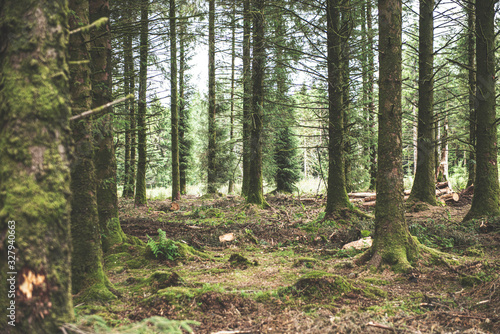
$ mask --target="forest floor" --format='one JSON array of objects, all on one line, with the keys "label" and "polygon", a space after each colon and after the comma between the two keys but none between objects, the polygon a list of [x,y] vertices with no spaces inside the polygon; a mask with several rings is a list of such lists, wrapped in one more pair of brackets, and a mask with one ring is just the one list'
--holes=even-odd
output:
[{"label": "forest floor", "polygon": [[[373,220],[321,220],[325,202],[322,198],[282,196],[267,196],[271,208],[263,210],[247,204],[238,196],[216,198],[185,196],[179,203],[179,211],[170,211],[170,201],[149,201],[149,207],[135,208],[132,201],[121,199],[120,204],[120,222],[125,233],[147,242],[149,236],[157,241],[159,229],[163,230],[168,238],[193,247],[196,251],[189,252],[180,260],[157,259],[144,245],[121,245],[105,258],[105,268],[119,298],[108,303],[75,301],[77,316],[99,315],[111,327],[118,327],[155,316],[178,320],[193,320],[198,323],[189,325],[197,333],[500,333],[500,234],[488,222],[474,221],[462,225],[461,220],[470,207],[470,200],[465,199],[453,206],[442,206],[406,215],[410,231],[424,244],[451,254],[457,259],[454,264],[446,263],[438,258],[422,259],[411,274],[395,274],[388,270],[377,272],[353,263],[362,251],[341,249],[344,244],[357,240],[373,231]],[[221,242],[220,236],[234,240]]]}]

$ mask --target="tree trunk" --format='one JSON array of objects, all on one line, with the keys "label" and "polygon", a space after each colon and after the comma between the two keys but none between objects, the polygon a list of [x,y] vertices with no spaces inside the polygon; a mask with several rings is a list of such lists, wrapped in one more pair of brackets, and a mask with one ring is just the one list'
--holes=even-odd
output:
[{"label": "tree trunk", "polygon": [[474,187],[474,193],[471,208],[464,220],[488,216],[500,216],[499,201],[499,190],[497,158],[497,132],[495,108],[495,75],[495,42],[494,19],[495,13],[494,6],[497,1],[487,0],[476,0],[476,25],[478,33],[476,37],[477,65],[477,131],[476,135],[477,139],[476,176]]},{"label": "tree trunk", "polygon": [[402,119],[401,96],[401,62],[402,0],[380,0],[378,4],[379,14],[379,38],[380,44],[379,61],[380,65],[378,151],[377,196],[375,211],[375,229],[373,245],[367,256],[371,257],[370,264],[376,267],[387,264],[397,271],[405,271],[411,267],[410,262],[416,260],[418,253],[417,245],[409,232],[405,219],[402,158]]},{"label": "tree trunk", "polygon": [[31,0],[21,1],[5,0],[0,7],[0,69],[1,77],[0,102],[0,159],[2,167],[0,171],[0,234],[2,238],[0,269],[0,298],[2,322],[0,329],[1,333],[58,333],[62,324],[72,321],[74,317],[71,294],[70,172],[71,136],[68,120],[71,115],[68,79],[69,75],[66,48],[68,37],[68,9],[66,0],[38,1]]},{"label": "tree trunk", "polygon": [[374,84],[374,74],[375,70],[373,49],[374,51],[372,20],[372,9],[371,0],[367,0],[366,5],[366,13],[368,40],[368,109],[371,139],[370,142],[370,189],[376,189],[377,164],[376,129],[376,118]]},{"label": "tree trunk", "polygon": [[208,99],[208,136],[209,134],[208,143],[208,166],[207,189],[207,193],[212,194],[217,192],[216,177],[217,173],[216,172],[217,167],[216,164],[216,122],[215,117],[216,113],[215,88],[215,0],[209,0],[209,76]]},{"label": "tree trunk", "polygon": [[475,20],[475,9],[474,0],[471,0],[468,4],[466,9],[467,13],[467,27],[468,31],[467,36],[468,65],[469,69],[468,71],[469,103],[469,140],[470,144],[468,153],[467,164],[468,175],[467,188],[474,183],[476,175],[476,126],[477,122],[476,109],[476,59],[475,36],[476,31]]},{"label": "tree trunk", "polygon": [[242,123],[243,129],[243,136],[242,141],[243,145],[243,164],[242,189],[241,193],[245,198],[248,194],[249,188],[250,144],[249,146],[250,134],[250,117],[252,105],[252,96],[251,91],[252,87],[251,82],[251,47],[250,43],[251,27],[251,18],[252,20],[250,5],[250,0],[243,0],[243,48],[242,52],[243,78],[243,118]]},{"label": "tree trunk", "polygon": [[138,137],[138,159],[136,181],[135,206],[142,206],[147,205],[146,190],[146,177],[147,145],[146,118],[147,96],[146,92],[147,88],[148,45],[149,25],[148,19],[149,0],[141,0],[141,17],[140,40],[140,62],[139,85],[139,95],[137,119]]},{"label": "tree trunk", "polygon": [[344,118],[344,109],[343,92],[345,81],[343,77],[341,53],[342,49],[342,37],[344,32],[341,31],[341,25],[340,18],[341,14],[340,9],[341,4],[339,0],[327,0],[327,32],[328,54],[328,88],[329,110],[329,143],[328,147],[329,159],[327,200],[325,213],[330,216],[339,210],[350,206],[345,184]]},{"label": "tree trunk", "polygon": [[[71,229],[73,246],[71,267],[72,271],[72,288],[74,295],[84,291],[84,295],[99,291],[98,298],[110,299],[114,297],[107,289],[105,285],[105,275],[103,271],[103,253],[101,243],[101,230],[99,224],[98,208],[96,193],[96,177],[93,160],[92,135],[89,118],[71,122],[72,133],[75,146],[74,160],[71,165],[71,184],[72,196]],[[92,108],[91,83],[91,74],[88,64],[71,66],[70,90],[73,103],[73,114],[77,115]],[[70,57],[71,61],[83,61],[90,60],[88,45],[90,38],[89,33],[84,31],[77,34],[71,35],[69,45]],[[71,11],[70,20],[70,29],[74,30],[82,26],[89,25],[89,0],[70,0],[69,5]]]},{"label": "tree trunk", "polygon": [[[235,71],[236,49],[236,3],[235,0],[232,4],[232,11],[231,34],[231,80],[230,103],[230,139],[231,155],[234,151],[234,125],[235,103],[234,99],[235,93]],[[229,173],[228,195],[234,193],[234,173]]]},{"label": "tree trunk", "polygon": [[252,13],[253,17],[253,47],[252,80],[253,85],[252,94],[252,106],[250,118],[251,120],[250,128],[249,163],[249,181],[247,199],[247,203],[251,203],[261,205],[267,205],[263,195],[262,157],[262,141],[263,119],[264,90],[263,83],[265,68],[264,20],[265,0],[254,0]]},{"label": "tree trunk", "polygon": [[[136,133],[137,135],[135,108],[135,99],[133,100],[127,100],[128,121],[127,124],[128,129],[126,130],[129,134],[129,166],[128,171],[125,171],[125,182],[123,194],[122,196],[126,198],[134,198],[135,190],[136,150]],[[124,51],[125,79],[125,86],[128,83],[128,88],[125,87],[125,96],[131,94],[135,96],[135,71],[133,49],[133,32],[127,31],[125,39]],[[129,24],[132,20],[132,1],[130,0],[127,3],[127,13]]]},{"label": "tree trunk", "polygon": [[[101,232],[104,236],[102,243],[103,251],[107,252],[112,245],[122,243],[125,236],[120,226],[118,214],[118,202],[116,170],[117,166],[113,138],[113,119],[111,111],[95,123],[99,128],[98,134],[94,139],[96,143],[94,162],[96,170],[97,186],[97,199],[99,219]],[[92,84],[93,108],[104,105],[112,101],[111,89],[112,85],[111,74],[111,39],[110,26],[109,21],[99,27],[91,30],[91,39],[90,48],[92,63]],[[89,0],[89,9],[90,23],[103,18],[109,18],[109,0]]]},{"label": "tree trunk", "polygon": [[419,31],[419,90],[418,113],[417,164],[415,177],[410,196],[409,202],[421,201],[433,205],[437,205],[434,183],[435,185],[434,133],[434,85],[433,60],[434,56],[433,43],[433,20],[434,0],[420,0]]},{"label": "tree trunk", "polygon": [[188,161],[190,145],[186,137],[188,129],[188,111],[186,107],[185,84],[186,56],[185,48],[186,46],[186,27],[187,23],[183,21],[180,25],[180,35],[179,62],[179,169],[180,191],[181,195],[185,195],[186,193]]},{"label": "tree trunk", "polygon": [[172,201],[180,200],[181,196],[180,181],[179,156],[179,119],[177,95],[178,94],[177,85],[177,42],[176,23],[175,0],[170,0],[169,18],[170,26],[170,45],[171,55],[170,60],[171,64],[170,68],[171,72],[171,134],[172,156]]}]

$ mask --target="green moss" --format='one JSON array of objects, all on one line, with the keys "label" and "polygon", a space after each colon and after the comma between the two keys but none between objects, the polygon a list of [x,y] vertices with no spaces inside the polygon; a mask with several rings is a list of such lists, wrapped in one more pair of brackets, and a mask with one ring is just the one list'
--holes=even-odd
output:
[{"label": "green moss", "polygon": [[79,294],[74,297],[75,303],[84,303],[96,301],[100,302],[104,302],[116,299],[115,295],[109,291],[108,287],[104,284],[93,284],[88,288],[84,290]]},{"label": "green moss", "polygon": [[308,268],[312,268],[320,262],[317,259],[305,257],[301,257],[301,258],[296,259],[293,264],[292,267],[296,268],[299,267],[304,266]]},{"label": "green moss", "polygon": [[127,267],[131,269],[136,269],[140,268],[144,265],[144,261],[142,261],[138,259],[133,259],[126,262]]},{"label": "green moss", "polygon": [[245,269],[249,266],[256,266],[258,265],[257,261],[252,262],[243,256],[239,254],[232,254],[229,259],[229,263],[230,263],[232,267],[240,268]]},{"label": "green moss", "polygon": [[122,253],[111,254],[107,256],[105,256],[104,261],[106,267],[108,268],[112,268],[118,266],[122,266],[125,262],[130,260],[132,256],[131,255],[131,254],[126,252],[122,252]]}]

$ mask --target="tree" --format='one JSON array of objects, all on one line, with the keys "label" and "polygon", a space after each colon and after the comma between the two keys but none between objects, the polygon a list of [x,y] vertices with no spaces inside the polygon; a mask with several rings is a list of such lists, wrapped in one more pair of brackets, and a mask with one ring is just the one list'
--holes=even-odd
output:
[{"label": "tree", "polygon": [[476,152],[476,175],[474,187],[474,194],[470,210],[465,217],[463,221],[486,216],[500,216],[499,199],[499,188],[497,158],[497,132],[495,104],[496,106],[495,83],[496,72],[495,67],[495,32],[494,19],[495,13],[494,6],[497,1],[491,0],[476,0],[476,32],[477,82],[477,107],[476,112],[477,122],[476,141],[477,145]]},{"label": "tree", "polygon": [[186,195],[187,173],[189,164],[188,162],[190,151],[191,143],[187,136],[189,129],[189,116],[187,104],[186,83],[186,74],[187,65],[186,46],[188,37],[186,33],[187,27],[187,22],[181,21],[180,27],[179,68],[179,169],[180,191],[181,195]]},{"label": "tree", "polygon": [[249,182],[250,178],[249,174],[250,162],[250,119],[252,98],[251,91],[252,87],[251,76],[251,15],[250,0],[243,0],[243,35],[242,58],[242,63],[243,71],[242,75],[243,87],[243,117],[242,121],[243,161],[242,191],[241,192],[242,196],[247,197],[249,190]]},{"label": "tree", "polygon": [[341,6],[344,4],[339,0],[327,0],[327,33],[328,55],[328,78],[329,124],[328,122],[329,143],[328,147],[329,159],[327,202],[325,211],[328,216],[332,215],[338,210],[351,207],[347,193],[345,183],[345,167],[344,132],[344,106],[343,93],[345,82],[342,67],[342,46],[348,32],[345,26],[341,25]]},{"label": "tree", "polygon": [[370,258],[370,264],[376,267],[386,264],[392,266],[394,270],[403,271],[411,267],[411,262],[415,260],[418,254],[418,247],[409,232],[404,213],[402,153],[402,119],[401,96],[401,76],[402,56],[401,43],[402,21],[402,0],[380,0],[378,4],[379,16],[379,61],[380,67],[379,90],[378,166],[377,173],[377,198],[375,210],[375,230],[372,248],[364,255]]},{"label": "tree", "polygon": [[417,154],[417,164],[415,178],[408,202],[412,202],[421,201],[433,205],[437,205],[435,190],[435,174],[434,145],[434,130],[435,126],[434,121],[434,79],[433,61],[434,55],[433,44],[434,0],[420,0],[419,23],[419,87],[418,92],[419,96],[418,105]]},{"label": "tree", "polygon": [[177,77],[177,42],[176,21],[175,0],[170,0],[169,18],[170,26],[170,39],[171,59],[170,57],[171,65],[171,81],[170,79],[171,87],[171,142],[172,150],[171,148],[172,156],[172,201],[180,200],[181,189],[180,184],[179,155],[179,123],[178,100]]},{"label": "tree", "polygon": [[466,9],[467,15],[467,43],[468,67],[468,86],[469,124],[469,137],[470,145],[467,162],[468,176],[467,187],[473,184],[476,176],[476,157],[475,153],[476,149],[476,126],[477,122],[476,111],[476,59],[475,36],[476,31],[475,26],[475,7],[474,0],[472,0],[466,4],[468,4]]},{"label": "tree", "polygon": [[252,73],[252,107],[250,117],[249,131],[250,131],[248,172],[249,180],[247,198],[247,203],[257,204],[263,206],[267,205],[263,193],[262,158],[262,142],[263,120],[264,89],[263,85],[265,68],[265,49],[264,20],[265,0],[255,0],[253,3],[253,50]]},{"label": "tree", "polygon": [[[5,0],[0,7],[0,71],[1,75],[0,102],[0,162],[0,233],[2,237],[0,252],[4,260],[0,262],[2,284],[0,299],[2,306],[2,333],[56,333],[63,324],[73,319],[71,287],[70,180],[71,135],[69,126],[70,108],[68,79],[69,75],[66,46],[68,39],[68,9],[66,1],[58,0],[47,2],[30,0],[24,1]],[[15,284],[16,296],[8,295],[11,286]],[[13,255],[9,251],[15,253],[15,263],[10,261]],[[15,312],[10,310],[15,301]]]},{"label": "tree", "polygon": [[139,95],[137,119],[138,133],[138,159],[136,181],[136,186],[135,205],[140,206],[147,205],[146,190],[146,167],[147,157],[146,112],[147,98],[146,94],[147,88],[148,45],[149,27],[148,15],[149,5],[149,0],[141,0],[141,14],[140,37],[140,55],[139,90]]},{"label": "tree", "polygon": [[215,0],[209,0],[209,30],[208,34],[209,54],[209,71],[208,102],[208,164],[207,187],[207,192],[211,194],[217,191],[216,181],[217,177],[216,152],[217,151],[216,144],[216,106],[215,67]]},{"label": "tree", "polygon": [[[93,159],[93,145],[90,122],[87,118],[71,122],[72,135],[75,145],[74,159],[71,165],[71,183],[72,197],[71,226],[72,242],[73,246],[71,266],[72,272],[72,289],[74,294],[84,294],[83,298],[106,300],[114,297],[107,289],[105,285],[106,279],[103,269],[103,253],[101,243],[101,231],[98,214],[96,177]],[[70,59],[82,63],[71,67],[70,91],[73,103],[73,113],[76,115],[90,109],[92,105],[91,86],[91,71],[86,61],[90,60],[89,49],[89,43],[90,37],[87,31],[83,30],[71,36],[69,45]],[[69,23],[72,30],[89,24],[89,0],[70,0],[69,5],[71,12]]]},{"label": "tree", "polygon": [[[122,243],[125,236],[121,228],[118,215],[118,202],[116,169],[117,165],[113,137],[113,125],[112,108],[108,113],[95,122],[96,127],[95,136],[96,146],[94,159],[97,181],[97,198],[100,229],[103,236],[102,243],[103,251],[107,252],[113,245]],[[103,20],[98,27],[91,30],[90,51],[92,62],[91,72],[92,86],[92,107],[96,108],[107,104],[112,101],[111,89],[112,85],[111,68],[111,36],[109,18],[109,0],[89,0],[89,18],[91,23]]]}]

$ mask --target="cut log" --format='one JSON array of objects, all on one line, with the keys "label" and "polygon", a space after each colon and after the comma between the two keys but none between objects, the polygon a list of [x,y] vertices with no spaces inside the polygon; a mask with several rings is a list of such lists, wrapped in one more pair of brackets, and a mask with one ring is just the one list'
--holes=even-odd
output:
[{"label": "cut log", "polygon": [[412,190],[404,190],[404,195],[410,195],[411,191]]},{"label": "cut log", "polygon": [[458,194],[456,193],[449,193],[451,194],[447,194],[440,196],[440,199],[445,201],[451,201],[458,202],[460,198]]},{"label": "cut log", "polygon": [[362,205],[365,207],[371,207],[375,206],[376,202],[377,201],[372,201],[368,202],[364,202]]},{"label": "cut log", "polygon": [[445,181],[441,182],[437,182],[436,184],[436,188],[438,189],[440,189],[444,188],[449,187],[449,183],[448,181]]},{"label": "cut log", "polygon": [[372,195],[374,196],[369,196],[364,198],[363,201],[366,202],[375,201],[376,199],[376,195]]},{"label": "cut log", "polygon": [[450,194],[452,192],[450,188],[446,187],[447,188],[437,189],[436,188],[436,192],[435,192],[438,197],[446,194]]},{"label": "cut log", "polygon": [[373,196],[377,194],[373,192],[361,192],[359,193],[350,193],[348,194],[350,198],[364,198],[369,196]]},{"label": "cut log", "polygon": [[175,203],[177,202],[172,202],[170,208],[171,211],[178,211],[180,208],[179,204]]}]

